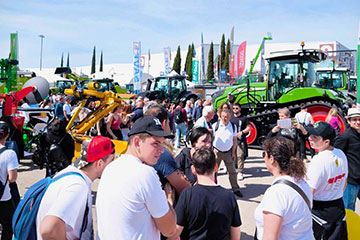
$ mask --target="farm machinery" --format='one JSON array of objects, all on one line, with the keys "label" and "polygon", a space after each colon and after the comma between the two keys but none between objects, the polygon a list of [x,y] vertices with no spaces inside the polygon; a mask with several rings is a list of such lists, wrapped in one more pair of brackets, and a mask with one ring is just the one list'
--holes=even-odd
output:
[{"label": "farm machinery", "polygon": [[344,115],[347,111],[349,99],[340,91],[335,88],[324,87],[316,78],[316,68],[315,64],[326,58],[326,54],[318,50],[308,49],[304,49],[304,44],[302,43],[302,49],[294,51],[273,52],[264,58],[268,61],[268,69],[266,81],[262,82],[251,82],[247,78],[247,83],[228,88],[222,91],[214,93],[212,97],[215,109],[222,103],[227,101],[227,94],[232,93],[235,97],[235,101],[241,104],[242,110],[242,114],[248,116],[251,126],[251,130],[247,137],[248,144],[261,145],[272,125],[277,123],[278,116],[277,111],[279,108],[288,107],[293,117],[300,109],[300,104],[304,103],[308,110],[312,115],[315,122],[325,120],[329,110],[333,107],[337,107],[342,131],[345,129],[345,120]]}]

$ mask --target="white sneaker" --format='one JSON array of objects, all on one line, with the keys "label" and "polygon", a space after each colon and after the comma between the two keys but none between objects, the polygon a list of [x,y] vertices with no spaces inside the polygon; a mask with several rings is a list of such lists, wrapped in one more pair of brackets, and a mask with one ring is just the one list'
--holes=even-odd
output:
[{"label": "white sneaker", "polygon": [[238,173],[237,176],[237,180],[241,181],[242,179],[243,181],[244,177],[242,173]]}]

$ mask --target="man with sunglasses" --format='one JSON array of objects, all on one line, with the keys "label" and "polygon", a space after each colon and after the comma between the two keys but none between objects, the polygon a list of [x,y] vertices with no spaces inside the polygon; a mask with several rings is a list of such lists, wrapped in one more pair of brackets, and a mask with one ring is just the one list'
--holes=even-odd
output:
[{"label": "man with sunglasses", "polygon": [[245,160],[248,155],[248,149],[246,139],[247,134],[251,131],[250,130],[251,126],[247,117],[241,115],[241,107],[239,103],[234,103],[232,108],[233,110],[233,114],[231,117],[231,122],[236,125],[237,133],[237,147],[236,152],[237,160],[235,163],[238,170],[237,179],[239,180],[243,180],[243,172],[244,164]]}]

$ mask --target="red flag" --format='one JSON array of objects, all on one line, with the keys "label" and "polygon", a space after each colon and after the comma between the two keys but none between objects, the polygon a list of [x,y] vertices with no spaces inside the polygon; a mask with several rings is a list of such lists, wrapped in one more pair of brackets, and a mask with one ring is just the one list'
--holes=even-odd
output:
[{"label": "red flag", "polygon": [[235,77],[235,55],[232,55],[231,64],[231,78],[234,79]]},{"label": "red flag", "polygon": [[246,51],[246,41],[245,41],[240,44],[240,45],[237,52],[237,76],[239,77],[243,74],[245,69]]}]

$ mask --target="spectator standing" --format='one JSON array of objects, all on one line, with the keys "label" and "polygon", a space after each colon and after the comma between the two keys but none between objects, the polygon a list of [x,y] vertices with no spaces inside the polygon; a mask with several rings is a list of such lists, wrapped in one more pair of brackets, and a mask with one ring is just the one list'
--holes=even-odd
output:
[{"label": "spectator standing", "polygon": [[336,138],[335,142],[334,147],[342,150],[345,154],[347,158],[348,162],[348,167],[349,171],[348,175],[346,188],[343,197],[345,208],[355,211],[356,198],[360,192],[360,156],[359,152],[360,146],[360,110],[355,108],[349,108],[347,116],[347,120],[350,127],[346,129],[343,133]]},{"label": "spectator standing", "polygon": [[[101,179],[99,184],[96,202],[98,230],[99,239],[121,239],[160,239],[160,232],[167,237],[174,235],[176,228],[176,215],[174,210],[167,200],[156,172],[150,165],[156,164],[163,150],[163,145],[165,138],[171,138],[174,136],[163,131],[160,120],[151,116],[144,116],[134,123],[129,133],[128,148],[126,154],[121,155],[118,159],[107,166]],[[172,198],[168,192],[167,197],[171,200]]]},{"label": "spectator standing", "polygon": [[343,191],[344,191],[348,174],[348,164],[345,154],[340,150],[333,147],[334,141],[336,136],[335,131],[330,124],[323,122],[318,122],[312,127],[308,127],[306,128],[309,133],[310,146],[318,150],[318,154],[314,156],[308,168],[306,178],[313,194],[313,207],[312,211],[313,217],[313,228],[315,239],[347,239],[347,233],[345,217],[345,211],[343,199]]},{"label": "spectator standing", "polygon": [[191,186],[195,184],[197,180],[196,175],[195,176],[191,169],[192,163],[192,158],[195,151],[201,148],[204,148],[211,149],[212,145],[212,134],[207,128],[201,127],[195,127],[191,132],[189,136],[189,140],[191,144],[191,148],[186,147],[176,156],[175,160],[180,171],[182,171],[191,184]]},{"label": "spectator standing", "polygon": [[66,173],[75,172],[81,174],[81,176],[75,175],[66,176],[52,183],[45,192],[40,204],[36,219],[37,235],[37,239],[58,239],[62,236],[62,239],[93,239],[92,216],[92,207],[91,184],[95,179],[100,178],[104,169],[114,158],[114,147],[110,139],[102,136],[96,136],[91,141],[85,140],[82,145],[81,157],[75,161],[74,166],[69,166],[55,175],[56,177]]},{"label": "spectator standing", "polygon": [[135,109],[133,110],[133,114],[130,119],[130,122],[134,123],[135,121],[143,116],[143,108],[144,104],[142,98],[140,100],[140,96],[139,98],[136,102],[135,105]]},{"label": "spectator standing", "polygon": [[341,129],[340,126],[340,122],[338,118],[337,108],[334,108],[334,107],[330,109],[326,119],[327,124],[328,123],[335,129],[336,133],[336,134],[340,134]]},{"label": "spectator standing", "polygon": [[247,156],[248,156],[247,151],[247,146],[246,137],[249,132],[250,132],[251,126],[249,121],[246,116],[241,116],[241,107],[239,103],[234,103],[233,106],[233,113],[231,117],[231,122],[236,125],[237,133],[237,145],[236,154],[237,158],[235,163],[237,167],[238,172],[237,175],[237,179],[239,180],[243,180],[243,175],[244,163]]},{"label": "spectator standing", "polygon": [[59,102],[57,104],[56,102],[55,109],[55,116],[60,119],[64,120],[65,118],[63,109],[65,98],[64,100],[64,96],[60,96]]},{"label": "spectator standing", "polygon": [[[170,151],[165,147],[163,147],[164,152],[160,156],[156,164],[152,166],[156,171],[160,179],[163,189],[167,183],[171,183],[170,184],[175,190],[178,196],[179,196],[184,189],[190,187],[190,183],[183,175],[179,170],[175,161]],[[160,121],[163,128],[165,132],[170,133],[168,114],[165,108],[161,106],[154,101],[147,109],[143,116],[152,116],[156,118]]]},{"label": "spectator standing", "polygon": [[127,104],[123,106],[122,111],[120,114],[121,117],[123,121],[124,122],[120,124],[121,134],[122,132],[123,141],[127,141],[128,137],[129,128],[130,124],[130,119],[133,114],[131,112],[131,105]]},{"label": "spectator standing", "polygon": [[9,136],[10,128],[8,124],[0,120],[0,151],[2,151],[0,154],[0,181],[4,187],[3,192],[0,192],[0,223],[2,227],[2,235],[1,240],[11,240],[13,235],[12,224],[12,218],[15,210],[15,206],[11,192],[10,187],[10,183],[15,183],[17,178],[18,160],[16,153],[10,149],[4,150],[6,140]]},{"label": "spectator standing", "polygon": [[220,120],[212,126],[214,134],[214,142],[213,140],[214,151],[216,158],[217,165],[220,166],[221,162],[224,161],[226,167],[228,172],[230,184],[235,195],[239,197],[242,197],[239,186],[237,182],[237,175],[235,167],[236,154],[237,140],[237,134],[236,127],[230,121],[231,115],[230,111],[226,109],[221,112]]},{"label": "spectator standing", "polygon": [[65,104],[63,106],[63,110],[64,118],[68,124],[69,120],[70,122],[71,116],[71,96],[70,98],[69,96],[65,98]]},{"label": "spectator standing", "polygon": [[[300,124],[304,127],[310,126],[314,125],[314,121],[311,114],[307,112],[307,109],[304,103],[303,103],[301,104],[300,105],[300,112],[296,113],[295,118],[296,122]],[[301,143],[300,150],[300,158],[302,159],[306,159],[307,161],[306,154],[306,143],[308,140],[308,136],[306,135],[301,134],[299,135],[300,145]],[[311,158],[312,157],[315,155],[315,150],[310,147]]]},{"label": "spectator standing", "polygon": [[215,114],[212,106],[205,106],[203,109],[202,116],[196,122],[194,126],[195,127],[203,127],[207,129],[211,132],[212,132],[212,126],[210,123],[210,122],[213,118]]},{"label": "spectator standing", "polygon": [[117,106],[109,115],[109,116],[106,121],[106,125],[108,136],[109,137],[112,139],[117,140],[122,140],[123,138],[122,131],[121,133],[120,125],[124,123],[120,114],[121,110],[121,106]]},{"label": "spectator standing", "polygon": [[201,116],[202,118],[202,114],[203,108],[202,99],[198,98],[195,104],[195,108],[194,106],[192,117],[194,122],[196,122]]},{"label": "spectator standing", "polygon": [[190,100],[187,100],[186,103],[186,105],[184,109],[185,109],[187,118],[187,131],[191,130],[194,124],[193,122],[192,115],[193,110],[192,103]]},{"label": "spectator standing", "polygon": [[[303,161],[295,157],[294,142],[282,136],[277,136],[265,140],[264,145],[264,158],[267,169],[274,177],[272,186],[267,189],[260,204],[257,207],[254,214],[256,223],[256,239],[279,239],[283,240],[292,239],[303,239],[309,240],[314,239],[312,228],[312,219],[311,212],[312,194],[309,186],[304,179],[306,169]],[[278,181],[287,181],[299,188],[299,192],[287,184]],[[300,193],[302,191],[308,200],[309,205]]]},{"label": "spectator standing", "polygon": [[176,130],[175,137],[175,143],[177,148],[180,148],[181,137],[183,137],[184,138],[186,134],[187,116],[185,109],[183,107],[183,103],[181,102],[179,102],[173,113],[174,117],[175,125],[175,132]]},{"label": "spectator standing", "polygon": [[188,239],[227,239],[236,240],[240,239],[240,230],[241,220],[238,205],[232,192],[217,185],[214,181],[215,174],[217,167],[214,153],[209,149],[198,149],[193,155],[193,165],[191,168],[198,178],[198,184],[190,188],[184,190],[176,206],[177,222],[177,231],[175,235],[168,239],[176,239],[184,229],[188,234]]}]

